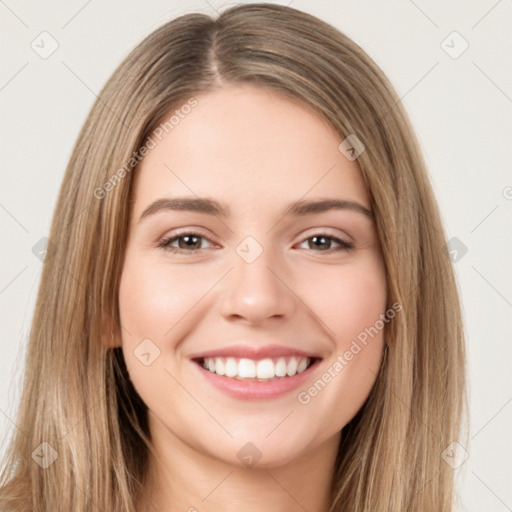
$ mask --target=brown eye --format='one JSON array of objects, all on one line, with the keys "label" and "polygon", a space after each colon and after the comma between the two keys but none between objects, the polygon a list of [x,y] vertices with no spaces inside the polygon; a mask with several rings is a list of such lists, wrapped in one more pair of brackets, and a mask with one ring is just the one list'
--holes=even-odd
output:
[{"label": "brown eye", "polygon": [[318,252],[326,252],[332,250],[331,252],[341,250],[348,250],[353,248],[353,245],[338,238],[325,234],[319,234],[309,237],[302,242],[301,245],[306,243],[308,247],[302,247],[305,248],[314,250]]},{"label": "brown eye", "polygon": [[205,248],[204,242],[211,243],[205,237],[195,233],[185,233],[167,238],[160,241],[159,246],[167,250],[174,252],[194,252]]}]

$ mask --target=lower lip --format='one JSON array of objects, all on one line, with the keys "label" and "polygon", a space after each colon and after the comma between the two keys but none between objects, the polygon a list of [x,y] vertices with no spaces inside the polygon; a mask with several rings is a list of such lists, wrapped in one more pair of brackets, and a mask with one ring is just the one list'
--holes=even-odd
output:
[{"label": "lower lip", "polygon": [[245,381],[218,375],[205,369],[200,365],[194,362],[200,372],[213,386],[231,397],[241,399],[269,399],[276,398],[292,391],[300,387],[311,375],[320,361],[318,358],[310,367],[303,372],[291,377],[284,377],[268,382]]}]

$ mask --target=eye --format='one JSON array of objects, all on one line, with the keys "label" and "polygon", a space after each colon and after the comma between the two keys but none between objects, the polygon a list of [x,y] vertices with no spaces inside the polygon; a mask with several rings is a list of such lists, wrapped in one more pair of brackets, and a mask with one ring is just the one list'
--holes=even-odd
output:
[{"label": "eye", "polygon": [[[324,233],[319,233],[309,237],[299,244],[299,247],[308,249],[312,249],[318,252],[328,252],[347,251],[354,248],[353,244],[352,244],[341,239]],[[308,247],[300,247],[307,243]]]},{"label": "eye", "polygon": [[206,248],[205,244],[202,242],[211,243],[207,238],[197,233],[188,232],[161,239],[158,245],[159,247],[172,252],[194,252]]},{"label": "eye", "polygon": [[[202,249],[208,248],[208,244],[213,245],[211,241],[202,235],[192,232],[187,232],[164,238],[159,241],[158,246],[168,251],[179,253],[191,253],[196,252]],[[347,251],[355,247],[350,243],[325,233],[319,233],[307,238],[298,245],[301,248],[313,250],[317,252],[328,252]],[[303,246],[307,243],[307,247]]]}]

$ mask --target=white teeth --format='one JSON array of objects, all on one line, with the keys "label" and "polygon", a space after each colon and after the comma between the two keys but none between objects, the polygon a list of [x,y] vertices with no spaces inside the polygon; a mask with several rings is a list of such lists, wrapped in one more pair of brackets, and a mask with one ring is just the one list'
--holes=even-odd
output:
[{"label": "white teeth", "polygon": [[241,378],[256,378],[256,366],[254,361],[249,359],[240,359],[238,366],[238,376]]},{"label": "white teeth", "polygon": [[297,373],[302,373],[307,367],[308,363],[306,359],[301,359],[298,364],[297,371]]},{"label": "white teeth", "polygon": [[284,358],[279,358],[275,366],[275,375],[278,377],[282,377],[286,376],[287,372],[287,367],[286,362]]},{"label": "white teeth", "polygon": [[238,366],[236,360],[233,358],[228,358],[226,362],[225,369],[225,375],[228,377],[234,377],[238,372]]},{"label": "white teeth", "polygon": [[307,357],[293,357],[288,358],[282,357],[275,359],[268,358],[257,361],[245,358],[238,359],[233,357],[223,358],[219,357],[211,358],[205,358],[202,363],[204,368],[219,375],[238,379],[259,380],[271,380],[276,378],[289,377],[299,374],[306,370],[312,360]]},{"label": "white teeth", "polygon": [[287,365],[287,374],[288,376],[292,376],[296,374],[297,372],[298,363],[296,359],[297,358],[291,358]]},{"label": "white teeth", "polygon": [[219,375],[225,375],[225,364],[223,359],[217,358],[216,357],[215,364],[215,373],[217,373]]},{"label": "white teeth", "polygon": [[263,379],[267,379],[275,377],[275,367],[273,361],[270,359],[264,359],[257,362],[257,378]]}]

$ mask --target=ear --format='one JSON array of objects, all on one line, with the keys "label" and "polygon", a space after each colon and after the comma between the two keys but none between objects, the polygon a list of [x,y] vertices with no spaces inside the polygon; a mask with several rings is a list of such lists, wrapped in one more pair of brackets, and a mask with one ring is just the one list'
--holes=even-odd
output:
[{"label": "ear", "polygon": [[101,337],[101,341],[104,346],[108,348],[114,348],[122,346],[121,333],[120,327],[110,315],[104,314],[102,322]]}]

